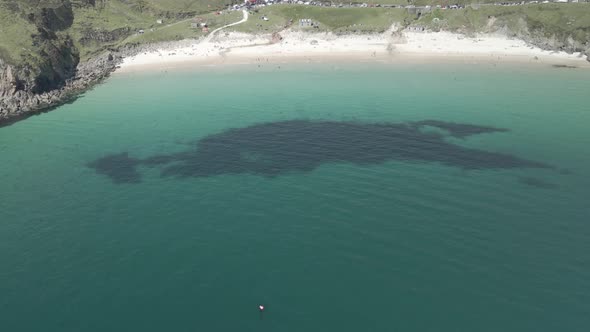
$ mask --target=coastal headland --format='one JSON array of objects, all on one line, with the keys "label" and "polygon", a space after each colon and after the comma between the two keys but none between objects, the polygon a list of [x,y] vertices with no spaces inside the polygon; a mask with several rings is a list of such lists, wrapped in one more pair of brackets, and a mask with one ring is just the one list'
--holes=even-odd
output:
[{"label": "coastal headland", "polygon": [[394,0],[379,0],[369,6],[363,3],[333,4],[322,1],[296,4],[291,1],[277,1],[241,3],[229,0],[210,4],[205,1],[193,1],[187,8],[168,1],[90,1],[51,0],[42,5],[29,0],[0,3],[0,17],[4,21],[0,43],[0,122],[7,123],[50,109],[70,100],[114,73],[141,70],[161,70],[207,65],[249,64],[303,62],[342,62],[419,63],[423,62],[485,64],[513,63],[584,69],[590,67],[586,57],[590,52],[590,5],[585,3],[566,3],[510,2],[499,4],[485,0],[480,3],[459,2],[455,5],[444,6],[422,2],[410,5]]}]

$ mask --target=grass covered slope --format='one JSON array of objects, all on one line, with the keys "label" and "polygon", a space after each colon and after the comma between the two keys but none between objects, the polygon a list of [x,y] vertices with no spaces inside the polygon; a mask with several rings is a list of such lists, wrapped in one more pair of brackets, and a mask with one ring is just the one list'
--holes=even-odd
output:
[{"label": "grass covered slope", "polygon": [[[250,20],[243,24],[230,28],[231,30],[252,33],[277,32],[287,27],[297,28],[299,19],[312,19],[313,22],[319,24],[319,28],[313,30],[322,31],[331,31],[337,33],[377,33],[385,31],[395,22],[403,22],[411,17],[406,9],[392,8],[344,8],[324,7],[293,5],[275,5],[260,8],[252,15]],[[260,20],[261,15],[267,17],[268,21]]]},{"label": "grass covered slope", "polygon": [[[39,48],[35,40],[40,33],[39,27],[62,36],[69,35],[83,60],[108,47],[120,46],[128,42],[136,43],[179,39],[200,36],[201,32],[190,28],[190,23],[174,25],[173,24],[200,15],[213,12],[227,7],[234,0],[30,0],[0,0],[0,58],[8,63],[16,65],[32,62],[35,54],[39,54]],[[205,16],[211,26],[220,25],[235,17],[215,17],[211,14]],[[66,19],[61,26],[51,26],[51,22],[60,20],[60,14]],[[138,38],[137,34],[140,29],[146,31],[145,35]],[[159,19],[163,20],[163,24],[156,23]]]},{"label": "grass covered slope", "polygon": [[203,34],[200,29],[191,29],[191,19],[197,16],[202,17],[213,28],[241,17],[241,12],[218,16],[217,11],[227,6],[233,0],[55,0],[0,0],[0,107],[0,120],[22,116],[33,110],[50,107],[69,99],[104,78],[115,68],[117,52],[105,52],[119,49],[123,46],[162,41],[198,37]]},{"label": "grass covered slope", "polygon": [[524,39],[532,43],[547,49],[559,49],[572,52],[587,52],[590,48],[590,4],[573,3],[571,4],[546,4],[504,7],[500,6],[480,6],[473,8],[469,7],[463,10],[442,10],[436,9],[430,13],[423,15],[418,19],[412,22],[412,25],[421,25],[436,31],[443,30],[468,34],[501,32],[508,35]]},{"label": "grass covered slope", "polygon": [[26,18],[20,15],[15,15],[15,13],[9,6],[11,5],[6,1],[0,1],[0,31],[0,58],[9,63],[17,63],[25,54],[35,52],[31,35],[37,32],[35,26],[26,20]]},{"label": "grass covered slope", "polygon": [[[131,43],[147,43],[201,37],[202,31],[190,27],[190,19],[196,16],[202,17],[213,28],[240,19],[240,13],[215,15],[211,12],[224,8],[233,3],[242,3],[237,0],[0,0],[0,58],[11,64],[34,63],[40,51],[36,37],[39,23],[47,23],[38,18],[48,8],[70,7],[73,19],[70,23],[66,17],[62,27],[51,29],[59,37],[69,36],[83,61],[108,48],[114,48]],[[259,8],[245,24],[234,26],[232,30],[253,33],[264,33],[277,32],[288,27],[297,28],[298,19],[309,18],[320,25],[316,31],[331,31],[338,34],[383,32],[395,22],[402,26],[419,25],[434,30],[449,30],[468,34],[500,31],[510,35],[532,39],[548,48],[569,46],[569,50],[583,50],[590,37],[590,4],[540,4],[523,6],[475,6],[460,10],[447,10],[435,9],[420,16],[400,8],[343,8],[289,5],[276,5]],[[408,4],[407,0],[375,0],[370,4]],[[410,3],[418,5],[437,5],[435,0],[415,0]],[[68,16],[67,9],[53,11]],[[48,15],[46,20],[51,21],[60,15]],[[471,0],[462,0],[457,3],[471,3]],[[260,16],[267,16],[269,21],[261,20]],[[138,30],[145,30],[144,34],[139,35]],[[161,18],[164,24],[156,23]]]},{"label": "grass covered slope", "polygon": [[[299,19],[312,19],[314,23],[319,24],[319,28],[303,28],[312,31],[331,31],[338,34],[361,33],[376,33],[385,31],[394,23],[404,26],[421,26],[433,31],[446,30],[470,35],[478,33],[499,33],[524,39],[545,49],[563,50],[571,52],[588,52],[590,45],[590,4],[582,3],[571,3],[567,4],[542,4],[511,6],[499,6],[477,5],[469,6],[464,9],[454,10],[433,9],[421,13],[401,8],[342,8],[293,5],[278,5],[259,8],[248,23],[230,28],[236,31],[255,33],[272,33],[288,28],[299,29],[298,25]],[[263,15],[268,21],[260,19]]]}]

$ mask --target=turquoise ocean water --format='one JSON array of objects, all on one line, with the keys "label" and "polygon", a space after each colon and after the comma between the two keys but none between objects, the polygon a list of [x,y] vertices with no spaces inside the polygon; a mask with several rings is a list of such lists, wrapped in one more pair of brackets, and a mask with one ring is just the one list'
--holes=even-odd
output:
[{"label": "turquoise ocean water", "polygon": [[[299,65],[253,67],[249,66],[116,75],[71,104],[0,129],[0,331],[537,331],[586,331],[590,330],[590,75],[587,70],[477,66]],[[261,317],[257,304],[267,305]]]}]

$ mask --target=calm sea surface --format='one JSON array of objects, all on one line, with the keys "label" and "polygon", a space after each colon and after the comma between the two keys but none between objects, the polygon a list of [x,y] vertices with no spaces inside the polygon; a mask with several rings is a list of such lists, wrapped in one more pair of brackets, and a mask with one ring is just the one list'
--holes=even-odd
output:
[{"label": "calm sea surface", "polygon": [[[265,65],[116,75],[71,104],[0,129],[0,331],[90,331],[590,331],[590,70],[477,66],[293,65]],[[261,316],[257,304],[267,305]]]}]

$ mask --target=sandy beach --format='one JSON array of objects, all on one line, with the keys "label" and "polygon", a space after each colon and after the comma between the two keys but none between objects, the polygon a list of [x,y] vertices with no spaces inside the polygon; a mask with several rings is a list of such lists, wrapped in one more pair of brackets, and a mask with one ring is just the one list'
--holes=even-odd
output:
[{"label": "sandy beach", "polygon": [[393,27],[382,34],[337,36],[331,33],[311,33],[288,30],[281,32],[281,39],[274,38],[270,35],[255,35],[233,32],[222,32],[212,37],[207,37],[201,40],[188,40],[158,45],[152,50],[124,59],[117,72],[127,72],[147,70],[161,70],[206,65],[259,63],[320,62],[354,61],[368,62],[372,61],[386,63],[425,62],[504,63],[522,63],[584,67],[590,68],[590,63],[580,53],[553,52],[534,47],[521,40],[511,39],[501,35],[481,35],[473,37],[447,32],[430,32],[398,31]]}]

